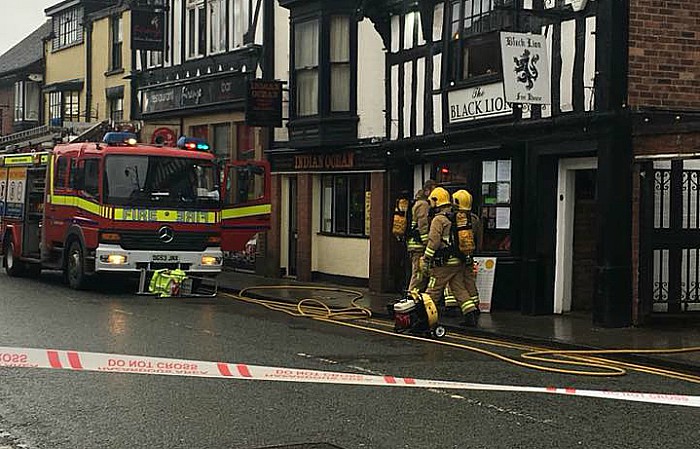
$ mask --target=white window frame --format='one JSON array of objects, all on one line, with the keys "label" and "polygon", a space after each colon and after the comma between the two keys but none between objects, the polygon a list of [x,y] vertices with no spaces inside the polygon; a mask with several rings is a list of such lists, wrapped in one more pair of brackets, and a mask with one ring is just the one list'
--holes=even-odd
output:
[{"label": "white window frame", "polygon": [[208,54],[214,54],[220,53],[228,51],[227,50],[229,28],[227,20],[227,15],[230,4],[229,0],[209,0],[207,5],[208,13],[207,29],[208,28],[207,38]]},{"label": "white window frame", "polygon": [[[197,59],[203,57],[206,49],[200,47],[200,15],[205,13],[205,9],[204,0],[187,0],[186,14],[185,19],[185,32],[186,60]],[[190,21],[190,17],[193,12],[194,14],[194,30]]]},{"label": "white window frame", "polygon": [[251,17],[250,4],[250,0],[231,0],[229,19],[230,30],[229,49],[234,50],[243,46],[244,44],[244,36],[250,27]]},{"label": "white window frame", "polygon": [[14,104],[14,121],[17,122],[24,121],[25,117],[24,107],[25,105],[25,85],[24,81],[18,81],[15,83]]}]

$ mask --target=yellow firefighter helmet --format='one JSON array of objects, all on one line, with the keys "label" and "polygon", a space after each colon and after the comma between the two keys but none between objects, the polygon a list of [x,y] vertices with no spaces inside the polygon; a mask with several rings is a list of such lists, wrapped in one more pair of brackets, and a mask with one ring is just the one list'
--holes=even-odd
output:
[{"label": "yellow firefighter helmet", "polygon": [[466,210],[468,211],[472,209],[472,195],[466,190],[462,189],[454,193],[452,197],[453,199],[453,203],[458,209],[462,210]]},{"label": "yellow firefighter helmet", "polygon": [[430,196],[430,200],[433,207],[439,207],[450,204],[450,195],[448,191],[441,187],[437,187],[431,191]]}]

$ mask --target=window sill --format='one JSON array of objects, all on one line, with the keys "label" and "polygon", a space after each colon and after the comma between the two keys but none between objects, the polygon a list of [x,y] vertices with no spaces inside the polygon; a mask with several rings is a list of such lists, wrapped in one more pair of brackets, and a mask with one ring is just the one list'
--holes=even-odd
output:
[{"label": "window sill", "polygon": [[52,47],[51,53],[57,53],[63,50],[65,50],[79,46],[83,44],[83,40],[81,40],[63,46],[55,47],[57,48]]},{"label": "window sill", "polygon": [[365,235],[361,235],[341,234],[329,232],[318,232],[317,234],[318,236],[329,237],[333,237],[351,239],[369,240],[370,237]]},{"label": "window sill", "polygon": [[480,75],[463,80],[455,81],[446,90],[447,92],[476,86],[480,86],[502,82],[502,75],[500,73],[496,73],[492,74]]},{"label": "window sill", "polygon": [[108,76],[107,77],[116,75],[121,74],[122,74],[125,72],[124,68],[115,68],[117,69],[113,69],[106,72],[104,72],[104,76]]}]

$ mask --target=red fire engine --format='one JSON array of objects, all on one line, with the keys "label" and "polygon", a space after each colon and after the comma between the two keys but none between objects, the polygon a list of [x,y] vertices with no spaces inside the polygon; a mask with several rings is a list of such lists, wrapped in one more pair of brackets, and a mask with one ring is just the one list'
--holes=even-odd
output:
[{"label": "red fire engine", "polygon": [[269,228],[270,202],[269,166],[263,161],[228,163],[222,173],[205,143],[196,139],[181,138],[176,148],[137,144],[134,135],[126,133],[107,133],[103,142],[62,144],[47,152],[0,156],[0,246],[6,271],[11,276],[38,275],[43,268],[62,270],[69,285],[74,288],[83,288],[89,275],[104,273],[138,273],[165,268],[178,268],[192,274],[213,275],[222,271],[223,251],[240,251],[257,232]]}]

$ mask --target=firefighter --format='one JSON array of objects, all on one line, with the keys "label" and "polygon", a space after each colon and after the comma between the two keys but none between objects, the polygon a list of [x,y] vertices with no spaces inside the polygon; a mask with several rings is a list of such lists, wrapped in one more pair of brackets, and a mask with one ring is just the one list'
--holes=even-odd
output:
[{"label": "firefighter", "polygon": [[[452,220],[450,216],[452,207],[449,194],[443,187],[437,187],[431,193],[429,198],[436,211],[430,227],[427,246],[421,263],[423,273],[431,275],[426,293],[431,297],[436,304],[441,304],[444,289],[448,285],[460,306],[466,302],[469,296],[466,286],[464,273],[465,269],[465,264],[455,252],[452,236]],[[465,315],[465,324],[470,324],[472,318]]]},{"label": "firefighter", "polygon": [[[465,279],[465,283],[468,295],[467,299],[460,305],[462,314],[469,320],[471,325],[476,325],[478,320],[479,310],[479,294],[476,285],[476,265],[473,258],[473,254],[465,254],[465,269],[464,273]],[[474,243],[474,250],[478,250],[481,238],[481,229],[479,217],[472,213],[472,196],[467,190],[459,190],[452,195],[455,211],[460,211],[468,215],[470,220],[470,228]]]},{"label": "firefighter", "polygon": [[420,264],[420,260],[424,253],[426,245],[428,241],[430,206],[428,200],[428,196],[435,186],[435,182],[431,180],[427,180],[423,187],[416,192],[415,201],[411,210],[412,221],[408,232],[407,241],[407,250],[410,256],[412,268],[408,291],[418,290],[423,291],[427,284],[427,277],[421,275]]}]

